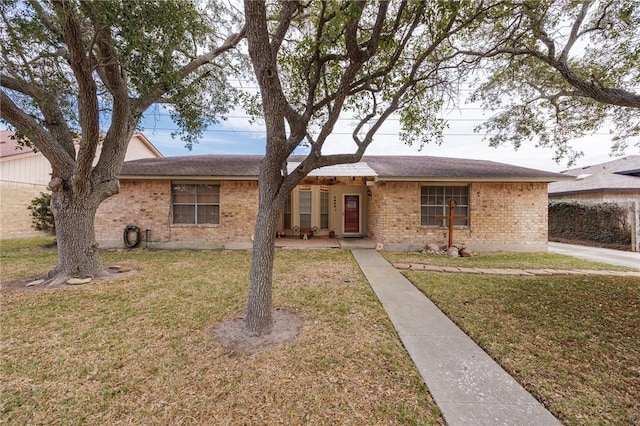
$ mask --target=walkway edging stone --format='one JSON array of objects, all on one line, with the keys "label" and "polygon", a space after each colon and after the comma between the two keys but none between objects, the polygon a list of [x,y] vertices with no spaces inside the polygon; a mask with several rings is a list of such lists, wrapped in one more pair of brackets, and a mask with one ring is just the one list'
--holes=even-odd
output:
[{"label": "walkway edging stone", "polygon": [[439,266],[422,263],[406,262],[396,262],[391,265],[396,269],[432,272],[476,274],[497,275],[526,276],[577,275],[623,276],[640,277],[640,272],[630,271],[596,270],[582,270],[544,269],[529,269],[507,268],[475,268],[457,267]]}]

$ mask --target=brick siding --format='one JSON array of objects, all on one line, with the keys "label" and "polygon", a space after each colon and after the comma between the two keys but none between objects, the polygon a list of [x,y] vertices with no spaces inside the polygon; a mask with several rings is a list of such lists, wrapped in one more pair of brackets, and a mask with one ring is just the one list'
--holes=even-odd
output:
[{"label": "brick siding", "polygon": [[1,206],[0,215],[0,239],[21,238],[25,238],[39,236],[47,235],[32,228],[31,212],[27,209],[32,200],[48,190],[46,185],[42,185],[2,181],[0,184],[0,202]]},{"label": "brick siding", "polygon": [[[220,181],[220,225],[171,225],[171,180],[122,180],[120,193],[106,200],[100,207],[96,216],[96,238],[102,247],[123,247],[123,229],[128,224],[139,226],[144,237],[144,230],[150,229],[152,243],[168,247],[226,247],[238,243],[249,244],[253,233],[258,205],[258,187],[255,181]],[[456,227],[454,231],[454,244],[464,244],[469,248],[481,251],[534,251],[546,249],[547,235],[547,183],[472,183],[469,187],[470,227]],[[367,188],[372,191],[365,214],[367,234],[391,250],[408,250],[419,249],[429,242],[446,243],[448,236],[448,228],[420,226],[420,182],[388,182]]]},{"label": "brick siding", "polygon": [[[470,220],[470,227],[454,227],[454,244],[463,244],[473,249],[487,251],[533,251],[546,248],[547,238],[547,183],[473,183],[469,186]],[[418,249],[431,242],[445,244],[448,239],[448,228],[421,226],[420,211],[420,182],[388,182],[374,189],[370,207],[370,228],[375,239],[384,243],[385,248],[406,250]]]},{"label": "brick siding", "polygon": [[[97,240],[102,247],[124,247],[123,234],[126,225],[134,225],[140,228],[143,241],[145,230],[150,230],[150,239],[155,245],[170,247],[180,247],[180,243],[198,243],[202,247],[214,247],[223,246],[227,243],[247,242],[251,240],[257,212],[258,196],[257,181],[220,181],[220,225],[173,225],[171,215],[171,180],[122,180],[120,193],[104,201],[97,211],[95,224]],[[194,246],[194,244],[185,244],[185,246]]]}]

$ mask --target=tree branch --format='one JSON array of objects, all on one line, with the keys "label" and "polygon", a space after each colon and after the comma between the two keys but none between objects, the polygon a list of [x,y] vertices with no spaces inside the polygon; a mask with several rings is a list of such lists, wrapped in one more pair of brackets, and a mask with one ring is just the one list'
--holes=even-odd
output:
[{"label": "tree branch", "polygon": [[[0,76],[0,85],[10,90],[18,92],[32,99],[38,106],[44,118],[44,124],[68,155],[75,159],[75,149],[70,134],[71,132],[68,126],[67,121],[59,106],[58,99],[55,93],[45,91],[38,87],[23,80],[4,75]],[[18,128],[17,124],[7,120],[11,124]],[[58,168],[64,167],[60,164]]]},{"label": "tree branch", "polygon": [[69,49],[69,63],[78,84],[78,105],[79,121],[82,131],[73,180],[73,184],[77,186],[80,194],[88,190],[86,183],[92,167],[99,141],[99,109],[97,97],[97,87],[92,74],[93,70],[88,53],[83,43],[83,32],[73,10],[74,5],[65,0],[58,0],[53,3],[53,8],[60,18],[62,29],[62,35]]},{"label": "tree branch", "polygon": [[75,158],[67,151],[58,149],[58,144],[61,141],[56,141],[35,119],[21,110],[5,92],[6,91],[0,90],[0,102],[3,106],[0,110],[0,117],[12,125],[21,133],[28,137],[30,141],[41,151],[50,162],[53,167],[66,174],[70,175],[75,165]]},{"label": "tree branch", "polygon": [[[209,63],[228,51],[235,48],[240,41],[245,38],[247,29],[246,25],[237,33],[229,35],[223,44],[219,47],[208,53],[199,56],[184,66],[179,72],[180,78],[185,78],[200,67]],[[167,91],[165,87],[157,87],[151,89],[145,97],[140,98],[135,101],[135,109],[141,111],[145,110],[163,96]]]}]

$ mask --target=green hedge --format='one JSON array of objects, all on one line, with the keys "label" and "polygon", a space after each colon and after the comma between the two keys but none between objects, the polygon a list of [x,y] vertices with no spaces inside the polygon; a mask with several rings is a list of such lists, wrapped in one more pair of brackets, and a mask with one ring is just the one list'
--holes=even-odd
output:
[{"label": "green hedge", "polygon": [[562,240],[605,245],[610,246],[621,246],[630,247],[632,239],[632,232],[627,221],[627,211],[616,203],[588,203],[576,201],[550,201],[548,209],[549,224],[548,229],[549,239]]}]

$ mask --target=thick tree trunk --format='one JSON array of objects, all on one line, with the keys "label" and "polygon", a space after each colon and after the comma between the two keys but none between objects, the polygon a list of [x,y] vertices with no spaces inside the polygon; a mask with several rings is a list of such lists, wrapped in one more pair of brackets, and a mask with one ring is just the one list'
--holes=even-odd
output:
[{"label": "thick tree trunk", "polygon": [[260,335],[267,334],[271,331],[272,323],[272,281],[274,257],[275,253],[274,243],[279,210],[272,205],[263,205],[261,202],[258,212],[253,244],[253,251],[250,272],[250,277],[246,324],[247,330],[252,334]]},{"label": "thick tree trunk", "polygon": [[70,278],[83,278],[109,275],[101,264],[98,254],[98,246],[95,239],[94,224],[96,210],[102,200],[94,195],[89,195],[85,197],[75,195],[71,190],[67,189],[54,190],[51,199],[51,209],[54,215],[58,253],[58,263],[53,272],[56,276],[48,285],[53,286],[64,283]]},{"label": "thick tree trunk", "polygon": [[259,178],[259,203],[254,235],[252,259],[251,263],[247,313],[245,321],[247,331],[251,334],[256,335],[268,334],[273,324],[272,315],[272,280],[275,249],[275,236],[278,229],[278,223],[279,215],[284,205],[284,201],[292,183],[285,187],[280,171],[283,156],[274,154],[268,150],[267,155],[263,158]]}]

